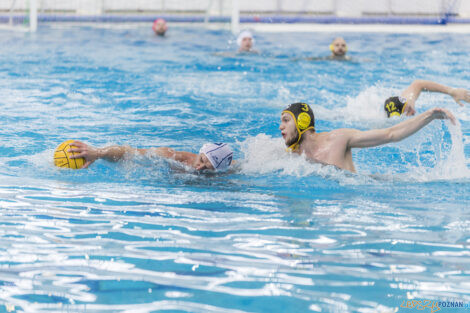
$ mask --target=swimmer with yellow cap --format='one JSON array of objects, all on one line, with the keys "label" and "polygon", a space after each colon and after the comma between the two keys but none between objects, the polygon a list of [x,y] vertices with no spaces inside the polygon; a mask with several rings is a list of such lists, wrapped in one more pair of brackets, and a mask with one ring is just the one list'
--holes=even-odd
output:
[{"label": "swimmer with yellow cap", "polygon": [[290,105],[281,112],[281,122],[279,127],[285,144],[290,152],[302,155],[307,159],[315,162],[327,165],[333,165],[341,169],[356,172],[355,167],[352,157],[352,148],[363,148],[379,146],[392,142],[396,142],[410,136],[415,133],[435,119],[449,119],[454,125],[456,121],[452,113],[444,109],[439,108],[431,109],[417,116],[397,124],[389,128],[368,130],[364,131],[344,128],[320,133],[315,130],[315,123],[313,111],[308,104],[299,102]]},{"label": "swimmer with yellow cap", "polygon": [[[315,124],[314,115],[312,109],[308,105],[304,103],[299,102],[289,105],[282,113],[282,114],[286,113],[290,115],[294,122],[297,131],[295,135],[288,139],[286,143],[288,150],[293,151],[297,149],[302,138],[302,135],[309,130],[315,130]],[[282,133],[285,140],[288,133]]]},{"label": "swimmer with yellow cap", "polygon": [[86,168],[99,159],[104,159],[108,161],[115,162],[125,159],[131,158],[137,155],[144,155],[161,157],[179,162],[197,171],[207,170],[221,172],[228,170],[230,166],[234,163],[233,156],[233,152],[229,145],[225,143],[208,143],[203,145],[198,154],[185,151],[177,151],[171,148],[165,147],[160,147],[145,149],[140,149],[127,146],[111,146],[100,148],[94,147],[79,141],[74,141],[71,145],[75,146],[68,151],[76,153],[70,158],[85,158],[85,165],[81,168]]},{"label": "swimmer with yellow cap", "polygon": [[329,56],[312,57],[302,58],[296,58],[292,60],[296,61],[298,60],[317,61],[331,61],[329,60],[338,61],[351,61],[351,57],[347,56],[346,54],[348,50],[348,47],[345,40],[341,37],[338,37],[333,40],[329,46],[331,53]]},{"label": "swimmer with yellow cap", "polygon": [[406,98],[400,97],[390,97],[385,101],[384,105],[384,109],[387,113],[387,117],[399,116],[403,113],[405,108],[406,108],[407,102]]},{"label": "swimmer with yellow cap", "polygon": [[342,37],[336,37],[329,46],[331,53],[331,54],[330,58],[337,59],[347,59],[346,52],[347,54],[348,48],[346,42]]},{"label": "swimmer with yellow cap", "polygon": [[391,97],[386,100],[384,104],[384,109],[388,117],[396,117],[404,114],[408,116],[416,114],[415,104],[422,90],[433,92],[443,93],[451,96],[460,106],[464,106],[463,101],[470,102],[470,91],[462,88],[452,88],[432,81],[424,80],[415,80],[398,96]]}]

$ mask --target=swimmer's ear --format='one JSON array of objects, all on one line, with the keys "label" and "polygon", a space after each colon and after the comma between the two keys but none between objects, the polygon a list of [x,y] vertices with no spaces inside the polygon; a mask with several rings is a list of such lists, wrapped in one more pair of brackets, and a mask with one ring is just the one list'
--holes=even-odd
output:
[{"label": "swimmer's ear", "polygon": [[349,51],[348,50],[348,46],[346,44],[345,48],[345,52]]},{"label": "swimmer's ear", "polygon": [[334,49],[333,44],[330,44],[329,47],[329,48],[332,53]]}]

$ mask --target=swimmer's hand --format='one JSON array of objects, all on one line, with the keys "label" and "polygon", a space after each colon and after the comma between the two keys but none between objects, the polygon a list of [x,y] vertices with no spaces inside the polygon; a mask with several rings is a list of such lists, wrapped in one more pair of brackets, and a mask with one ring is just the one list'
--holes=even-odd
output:
[{"label": "swimmer's hand", "polygon": [[453,125],[456,125],[456,119],[454,115],[449,111],[445,109],[441,108],[435,108],[431,110],[431,117],[434,119],[449,119]]},{"label": "swimmer's hand", "polygon": [[469,103],[470,103],[470,91],[467,90],[462,88],[453,88],[450,93],[450,94],[454,99],[460,106],[464,106],[464,104],[460,101],[465,101]]},{"label": "swimmer's hand", "polygon": [[85,162],[82,168],[89,168],[87,167],[93,163],[93,162],[101,157],[100,152],[101,149],[93,147],[84,143],[80,141],[75,141],[70,144],[70,146],[74,148],[72,148],[67,151],[77,153],[69,158],[73,159],[80,158],[85,158]]}]

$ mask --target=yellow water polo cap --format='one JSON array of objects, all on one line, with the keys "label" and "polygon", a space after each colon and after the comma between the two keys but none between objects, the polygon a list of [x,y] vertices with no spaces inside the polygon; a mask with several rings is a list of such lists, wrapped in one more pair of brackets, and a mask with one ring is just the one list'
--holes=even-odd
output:
[{"label": "yellow water polo cap", "polygon": [[403,113],[406,106],[407,102],[406,98],[395,96],[396,97],[391,97],[386,100],[384,104],[384,109],[387,113],[387,117],[399,116]]},{"label": "yellow water polo cap", "polygon": [[288,147],[289,150],[293,150],[297,149],[298,145],[301,140],[302,135],[309,129],[315,130],[314,123],[315,125],[314,115],[312,110],[308,104],[299,102],[297,103],[290,104],[287,108],[283,110],[281,114],[286,113],[290,114],[293,118],[298,132],[298,137],[295,143]]}]

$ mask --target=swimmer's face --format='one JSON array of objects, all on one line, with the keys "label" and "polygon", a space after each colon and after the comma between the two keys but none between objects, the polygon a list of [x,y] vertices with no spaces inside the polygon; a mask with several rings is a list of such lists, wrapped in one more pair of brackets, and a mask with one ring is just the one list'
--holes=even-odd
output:
[{"label": "swimmer's face", "polygon": [[240,46],[239,51],[250,51],[252,49],[253,43],[252,38],[250,37],[244,37],[241,42]]},{"label": "swimmer's face", "polygon": [[214,168],[213,166],[205,154],[201,153],[197,156],[195,163],[194,162],[194,167],[197,171],[201,171],[206,169],[210,170],[214,170]]},{"label": "swimmer's face", "polygon": [[168,27],[165,21],[160,19],[155,24],[155,33],[160,36],[164,36],[166,31],[167,31]]},{"label": "swimmer's face", "polygon": [[347,46],[345,40],[342,38],[337,38],[333,41],[332,46],[332,54],[335,56],[345,56],[347,50]]},{"label": "swimmer's face", "polygon": [[298,136],[298,132],[295,123],[295,121],[291,114],[284,112],[281,116],[281,121],[279,129],[281,130],[281,133],[286,145],[288,147],[297,142]]}]

